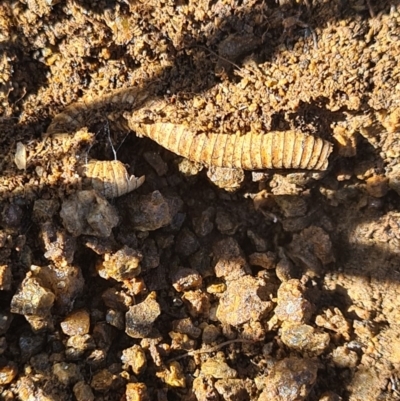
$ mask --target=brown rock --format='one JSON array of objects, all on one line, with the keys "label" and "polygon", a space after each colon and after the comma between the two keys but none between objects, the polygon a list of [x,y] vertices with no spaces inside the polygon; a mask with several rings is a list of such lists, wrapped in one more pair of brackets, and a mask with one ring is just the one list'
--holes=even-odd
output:
[{"label": "brown rock", "polygon": [[256,231],[250,229],[248,230],[247,231],[247,235],[253,245],[255,249],[258,253],[263,253],[267,251],[268,247],[268,242],[263,236],[259,235]]},{"label": "brown rock", "polygon": [[134,229],[141,231],[152,231],[168,225],[171,223],[173,218],[180,208],[183,202],[178,197],[170,198],[165,198],[159,191],[155,191],[150,194],[136,198],[131,198],[135,200],[130,205],[128,210]]},{"label": "brown rock", "polygon": [[47,265],[49,266],[38,266],[32,265],[31,269],[35,276],[48,288],[55,294],[55,303],[60,313],[65,313],[71,310],[76,297],[82,293],[84,282],[81,270],[78,266],[72,264],[68,264],[64,266]]},{"label": "brown rock", "polygon": [[74,385],[73,389],[74,395],[77,401],[94,401],[95,398],[93,393],[91,387],[83,381],[79,381]]},{"label": "brown rock", "polygon": [[157,373],[156,375],[160,378],[169,386],[176,388],[186,388],[186,381],[185,376],[183,370],[181,366],[178,361],[172,361],[164,370]]},{"label": "brown rock", "polygon": [[172,277],[172,284],[176,291],[183,292],[188,290],[197,289],[201,287],[202,283],[202,278],[200,274],[196,270],[188,268],[184,268],[177,271]]},{"label": "brown rock", "polygon": [[147,362],[145,353],[142,347],[136,344],[131,347],[123,350],[121,358],[122,362],[131,368],[134,374],[137,375],[141,374],[146,368]]},{"label": "brown rock", "polygon": [[197,236],[203,237],[211,233],[214,227],[213,220],[215,214],[215,210],[213,207],[209,207],[201,213],[200,217],[194,218],[193,219],[193,227],[195,232]]},{"label": "brown rock", "polygon": [[60,205],[57,199],[48,199],[50,200],[42,199],[37,199],[34,203],[32,214],[33,220],[38,223],[42,223],[49,220],[53,216],[56,214],[60,207]]},{"label": "brown rock", "polygon": [[90,384],[92,388],[96,391],[100,391],[101,392],[110,390],[111,387],[116,377],[114,374],[107,369],[102,369],[94,374]]},{"label": "brown rock", "polygon": [[315,329],[311,326],[302,324],[284,324],[282,328],[281,337],[283,343],[290,348],[300,352],[304,352],[310,355],[321,355],[328,348],[330,341],[330,337],[328,333],[320,332]]},{"label": "brown rock", "polygon": [[144,301],[136,305],[130,307],[126,315],[126,326],[125,330],[127,334],[131,337],[136,338],[140,338],[147,337],[150,333],[153,327],[154,322],[160,314],[161,310],[159,304],[155,299],[154,295],[150,294]]},{"label": "brown rock", "polygon": [[[351,330],[351,326],[342,313],[337,307],[332,309],[326,309],[320,314],[316,316],[315,321],[316,325],[332,331],[337,333],[341,335],[348,341],[350,340]],[[354,326],[358,325],[356,320]]]},{"label": "brown rock", "polygon": [[213,357],[215,358],[210,358],[205,361],[201,366],[201,373],[206,376],[210,376],[217,379],[231,379],[237,377],[237,371],[229,366],[224,360],[223,358],[217,357]]},{"label": "brown rock", "polygon": [[283,282],[288,281],[291,279],[295,278],[299,278],[300,274],[299,275],[299,270],[287,256],[283,248],[279,248],[279,259],[276,265],[276,267],[275,272],[278,278]]},{"label": "brown rock", "polygon": [[127,311],[128,307],[132,305],[133,301],[132,297],[127,294],[123,291],[120,291],[114,288],[109,288],[102,294],[102,298],[106,306],[110,308],[123,311]]},{"label": "brown rock", "polygon": [[313,310],[313,306],[309,301],[305,299],[303,294],[305,290],[299,280],[292,279],[283,283],[282,283],[278,290],[277,297],[277,301],[278,305],[275,309],[275,314],[279,320],[297,323],[307,323],[311,317]]},{"label": "brown rock", "polygon": [[235,222],[232,219],[229,213],[221,209],[218,209],[216,215],[216,222],[217,228],[222,234],[229,235],[233,235],[236,231],[239,225]]},{"label": "brown rock", "polygon": [[200,290],[196,290],[192,291],[187,291],[183,294],[182,299],[186,305],[188,309],[191,316],[196,317],[200,315],[207,316],[209,315],[210,305],[210,298],[209,294],[204,292]]},{"label": "brown rock", "polygon": [[188,257],[194,253],[199,249],[200,245],[195,234],[190,230],[184,227],[179,233],[176,239],[175,251],[180,255],[184,257]]},{"label": "brown rock", "polygon": [[382,197],[386,195],[389,189],[389,184],[388,178],[380,175],[374,175],[366,180],[366,189],[369,195],[378,198]]},{"label": "brown rock", "polygon": [[250,273],[250,270],[239,245],[235,239],[229,237],[216,242],[213,247],[214,263],[215,263],[214,267],[215,273],[217,277],[223,277],[230,280],[233,280]]},{"label": "brown rock", "polygon": [[122,281],[131,279],[140,274],[141,270],[140,263],[142,259],[142,254],[138,251],[125,246],[123,248],[113,254],[105,254],[103,263],[97,267],[100,277],[107,279],[112,278],[117,281]]},{"label": "brown rock", "polygon": [[171,331],[170,330],[169,335],[172,341],[170,346],[171,350],[183,350],[190,351],[194,349],[196,345],[196,341],[190,338],[187,334],[183,334],[178,332]]},{"label": "brown rock", "polygon": [[214,386],[214,381],[211,377],[199,376],[194,379],[192,387],[197,400],[201,400],[220,401],[220,397],[217,391]]},{"label": "brown rock", "polygon": [[4,207],[0,216],[0,222],[2,223],[3,227],[12,230],[19,227],[21,223],[21,221],[23,217],[23,211],[20,206],[14,203],[10,203],[12,204],[6,204]]},{"label": "brown rock", "polygon": [[291,243],[290,244],[288,249],[290,258],[296,263],[305,268],[307,274],[311,277],[321,275],[321,264],[326,265],[335,261],[335,258],[333,253],[332,244],[329,236],[322,228],[315,226],[310,226],[302,231],[300,234],[295,234]]},{"label": "brown rock", "polygon": [[307,203],[303,196],[287,195],[275,195],[273,198],[280,208],[284,215],[284,216],[288,218],[304,216],[307,211]]},{"label": "brown rock", "polygon": [[208,344],[210,344],[217,340],[217,339],[221,334],[221,329],[212,324],[206,324],[204,328],[203,327],[202,338],[203,343]]},{"label": "brown rock", "polygon": [[229,324],[235,326],[248,322],[250,320],[260,320],[272,309],[273,305],[269,298],[270,293],[264,282],[256,279],[250,276],[244,276],[236,280],[228,282],[227,290],[222,296],[219,303],[216,314],[217,318],[224,324]]},{"label": "brown rock", "polygon": [[146,385],[143,383],[129,383],[126,385],[125,398],[126,396],[126,401],[148,401],[150,400],[147,389]]},{"label": "brown rock", "polygon": [[218,187],[230,192],[233,192],[239,189],[241,185],[244,180],[244,171],[241,169],[210,166],[207,172],[207,176],[210,180],[212,182]]},{"label": "brown rock", "polygon": [[77,335],[69,337],[66,343],[66,348],[65,353],[68,360],[77,360],[81,358],[85,352],[95,349],[96,345],[94,341],[92,336],[88,334],[83,335]]},{"label": "brown rock", "polygon": [[346,346],[339,346],[332,351],[332,360],[335,365],[336,366],[340,368],[354,368],[357,366],[359,358],[356,352],[351,350]]},{"label": "brown rock", "polygon": [[103,197],[94,190],[88,190],[86,191],[80,191],[73,195],[68,199],[63,202],[60,214],[66,229],[74,236],[78,236],[82,234],[91,235],[102,237],[106,237],[110,236],[112,229],[117,225],[119,220],[118,215],[114,207]]},{"label": "brown rock", "polygon": [[365,367],[361,365],[358,370],[354,375],[348,389],[352,395],[349,398],[350,401],[373,400],[377,400],[381,393],[381,389],[384,385],[387,379],[383,376],[373,367]]},{"label": "brown rock", "polygon": [[305,400],[316,381],[317,377],[317,364],[311,360],[292,357],[278,362],[274,365],[269,374],[265,379],[265,386],[263,391],[257,401],[298,401]]},{"label": "brown rock", "polygon": [[8,291],[11,289],[12,281],[12,274],[11,267],[7,264],[3,264],[5,265],[0,265],[0,291]]},{"label": "brown rock", "polygon": [[254,266],[258,266],[263,268],[266,269],[274,269],[276,266],[276,257],[274,253],[272,252],[267,252],[263,253],[259,252],[255,252],[249,256],[249,261],[250,265]]},{"label": "brown rock", "polygon": [[69,336],[79,335],[83,335],[88,333],[90,328],[90,318],[89,313],[85,310],[78,310],[70,313],[61,323],[61,328],[64,333]]},{"label": "brown rock", "polygon": [[0,385],[3,386],[10,384],[14,379],[18,372],[17,365],[11,362],[1,367],[0,368]]},{"label": "brown rock", "polygon": [[235,379],[229,378],[231,379],[220,379],[215,382],[215,387],[218,392],[221,396],[224,401],[246,401],[250,400],[249,395],[245,387],[245,385],[242,379]]},{"label": "brown rock", "polygon": [[72,263],[76,249],[76,239],[67,233],[65,230],[58,227],[49,221],[41,224],[41,237],[43,241],[46,252],[44,256],[55,264],[63,267]]},{"label": "brown rock", "polygon": [[124,313],[122,312],[123,311],[111,309],[107,311],[106,316],[106,322],[110,325],[115,327],[120,330],[123,330],[125,326]]},{"label": "brown rock", "polygon": [[175,320],[172,322],[172,326],[174,331],[179,332],[183,334],[186,334],[193,338],[197,338],[200,337],[201,333],[202,333],[200,328],[195,326],[192,321],[191,318],[184,318],[186,319]]},{"label": "brown rock", "polygon": [[73,363],[69,363],[61,362],[62,363],[57,363],[53,365],[52,372],[59,382],[66,386],[74,383],[83,379],[82,375],[77,364]]},{"label": "brown rock", "polygon": [[26,277],[22,282],[11,302],[11,312],[26,315],[35,315],[43,317],[48,315],[54,303],[55,297],[54,293],[44,287],[40,279],[34,278],[29,272]]},{"label": "brown rock", "polygon": [[112,326],[103,321],[99,321],[94,325],[93,330],[93,338],[96,343],[97,347],[99,348],[108,351],[111,346],[113,342],[113,340],[115,336],[115,331]]}]

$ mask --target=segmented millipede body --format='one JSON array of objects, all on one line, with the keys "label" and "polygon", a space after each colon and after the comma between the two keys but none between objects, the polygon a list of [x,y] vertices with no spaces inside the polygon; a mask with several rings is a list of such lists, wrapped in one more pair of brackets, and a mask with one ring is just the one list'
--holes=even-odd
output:
[{"label": "segmented millipede body", "polygon": [[252,133],[242,134],[204,133],[193,133],[186,126],[172,123],[158,122],[150,124],[138,123],[128,119],[128,126],[139,135],[148,137],[167,149],[190,160],[201,163],[207,166],[238,168],[247,170],[268,169],[293,169],[326,170],[328,166],[328,158],[332,150],[332,144],[328,141],[299,132],[293,131],[276,131],[265,134]]},{"label": "segmented millipede body", "polygon": [[90,181],[93,188],[102,194],[107,198],[115,198],[131,192],[141,186],[145,180],[144,176],[141,177],[129,176],[123,163],[117,160],[109,161],[104,161],[92,160],[84,166],[84,174]]}]

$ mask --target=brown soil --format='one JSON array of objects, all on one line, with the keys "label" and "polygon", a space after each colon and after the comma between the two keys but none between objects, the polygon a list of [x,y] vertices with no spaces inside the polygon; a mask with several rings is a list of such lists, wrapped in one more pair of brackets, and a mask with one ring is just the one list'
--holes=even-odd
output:
[{"label": "brown soil", "polygon": [[[400,400],[400,247],[400,2],[363,0],[163,1],[16,0],[0,4],[0,398],[6,400],[198,400]],[[334,144],[327,171],[268,170],[260,171],[222,170],[193,163],[128,130],[139,122],[176,124],[198,134],[216,133],[229,135],[266,134],[270,132],[300,132]],[[134,176],[129,183],[115,176],[117,163],[99,163],[114,160],[115,155]],[[91,159],[102,172],[85,177],[85,164]]]}]

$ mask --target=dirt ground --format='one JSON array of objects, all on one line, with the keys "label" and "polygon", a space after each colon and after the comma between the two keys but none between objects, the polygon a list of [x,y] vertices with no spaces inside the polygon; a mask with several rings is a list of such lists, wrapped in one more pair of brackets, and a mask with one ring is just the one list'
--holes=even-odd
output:
[{"label": "dirt ground", "polygon": [[[96,0],[5,0],[0,5],[0,399],[5,400],[125,400],[129,401],[202,400],[309,400],[334,401],[400,400],[400,1],[359,0],[178,0]],[[333,143],[327,171],[274,170],[252,171],[222,169],[188,161],[148,138],[141,138],[130,129],[139,121],[159,127],[171,122],[197,134],[252,135],[291,130]],[[163,129],[158,129],[155,137],[162,141]]]}]

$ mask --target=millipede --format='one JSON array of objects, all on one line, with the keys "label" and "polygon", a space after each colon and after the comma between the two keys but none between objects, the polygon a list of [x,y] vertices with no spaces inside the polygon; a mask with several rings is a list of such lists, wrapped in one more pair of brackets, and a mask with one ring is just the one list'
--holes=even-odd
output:
[{"label": "millipede", "polygon": [[240,168],[246,170],[271,169],[289,169],[326,170],[328,166],[328,158],[332,151],[332,144],[324,139],[293,130],[281,131],[272,131],[265,134],[253,132],[242,134],[208,133],[195,133],[184,125],[165,122],[140,123],[128,118],[128,127],[134,131],[139,136],[144,136],[150,138],[163,147],[192,161],[208,166],[232,168]]}]

